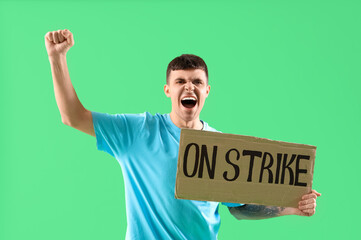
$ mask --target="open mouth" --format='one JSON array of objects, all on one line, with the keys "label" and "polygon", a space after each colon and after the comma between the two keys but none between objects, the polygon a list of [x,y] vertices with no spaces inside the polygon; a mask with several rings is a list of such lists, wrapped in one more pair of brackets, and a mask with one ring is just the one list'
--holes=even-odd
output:
[{"label": "open mouth", "polygon": [[192,108],[196,105],[197,101],[195,97],[186,97],[181,100],[182,105],[186,108]]}]

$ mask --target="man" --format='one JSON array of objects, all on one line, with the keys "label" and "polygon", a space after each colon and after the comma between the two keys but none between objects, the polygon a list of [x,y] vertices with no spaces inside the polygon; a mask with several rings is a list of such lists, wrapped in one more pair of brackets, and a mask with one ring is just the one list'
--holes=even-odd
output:
[{"label": "man", "polygon": [[[220,218],[218,213],[219,203],[215,202],[198,201],[175,199],[174,194],[180,132],[180,128],[190,128],[200,130],[217,131],[198,118],[210,90],[207,66],[200,57],[189,54],[184,54],[174,59],[169,63],[167,71],[167,82],[164,87],[165,95],[171,99],[172,109],[170,114],[158,114],[152,115],[147,112],[140,114],[109,114],[90,111],[84,108],[77,97],[70,79],[66,63],[66,53],[74,44],[73,34],[67,30],[59,30],[45,34],[45,42],[51,66],[56,100],[60,111],[63,123],[95,137],[98,149],[106,152],[116,158],[121,166],[125,183],[127,220],[128,224],[127,229],[126,239],[216,239],[220,225]],[[261,219],[291,214],[305,216],[312,216],[315,212],[316,198],[321,195],[314,190],[303,196],[298,208],[290,208],[245,204],[223,203],[237,219]]]}]

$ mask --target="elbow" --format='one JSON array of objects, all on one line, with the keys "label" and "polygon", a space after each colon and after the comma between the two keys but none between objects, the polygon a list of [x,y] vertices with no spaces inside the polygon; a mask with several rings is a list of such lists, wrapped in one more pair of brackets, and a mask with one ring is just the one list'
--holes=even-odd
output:
[{"label": "elbow", "polygon": [[237,215],[233,215],[234,218],[238,220],[242,220],[244,218],[241,218],[241,217]]},{"label": "elbow", "polygon": [[71,124],[69,120],[65,118],[62,118],[62,123],[68,126],[71,126]]},{"label": "elbow", "polygon": [[241,213],[240,210],[235,207],[228,207],[229,211],[233,217],[237,219],[237,220],[241,220],[244,219],[244,218]]},{"label": "elbow", "polygon": [[70,126],[70,124],[68,122],[62,121],[62,123],[68,126]]}]

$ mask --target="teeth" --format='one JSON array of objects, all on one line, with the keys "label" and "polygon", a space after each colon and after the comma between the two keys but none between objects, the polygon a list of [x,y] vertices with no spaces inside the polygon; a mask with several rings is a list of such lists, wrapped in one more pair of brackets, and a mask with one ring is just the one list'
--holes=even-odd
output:
[{"label": "teeth", "polygon": [[194,97],[186,97],[181,100],[192,100],[196,101],[196,98]]}]

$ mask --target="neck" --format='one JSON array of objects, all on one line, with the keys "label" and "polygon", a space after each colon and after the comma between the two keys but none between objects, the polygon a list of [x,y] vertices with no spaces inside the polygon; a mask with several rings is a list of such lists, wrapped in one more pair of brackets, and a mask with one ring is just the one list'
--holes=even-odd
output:
[{"label": "neck", "polygon": [[182,128],[189,128],[193,129],[202,130],[203,126],[202,122],[200,120],[198,115],[196,118],[189,121],[184,120],[179,117],[173,112],[171,112],[170,115],[170,117],[172,121],[177,127]]}]

